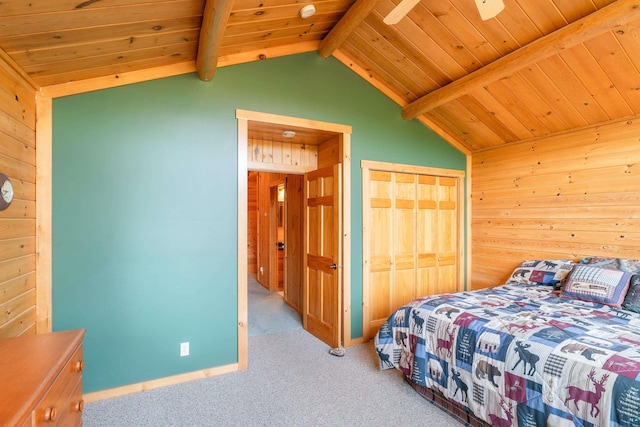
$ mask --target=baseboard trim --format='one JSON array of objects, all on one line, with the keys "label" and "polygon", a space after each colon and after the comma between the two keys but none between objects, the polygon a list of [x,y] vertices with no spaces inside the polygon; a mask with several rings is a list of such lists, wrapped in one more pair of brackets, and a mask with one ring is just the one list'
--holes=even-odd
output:
[{"label": "baseboard trim", "polygon": [[147,391],[153,389],[187,382],[237,371],[239,370],[238,363],[227,365],[176,375],[138,383],[110,389],[84,394],[83,398],[86,403]]},{"label": "baseboard trim", "polygon": [[358,338],[345,340],[344,345],[346,347],[348,347],[362,344],[363,342],[364,344],[364,339],[361,337]]}]

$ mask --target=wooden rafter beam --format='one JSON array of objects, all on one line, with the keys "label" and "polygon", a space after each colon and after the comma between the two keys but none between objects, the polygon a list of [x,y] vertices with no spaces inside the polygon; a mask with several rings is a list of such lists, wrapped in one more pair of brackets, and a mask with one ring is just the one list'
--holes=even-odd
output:
[{"label": "wooden rafter beam", "polygon": [[336,49],[338,49],[354,30],[359,25],[364,21],[374,8],[378,0],[357,0],[321,42],[318,51],[319,55],[324,58],[331,56]]},{"label": "wooden rafter beam", "polygon": [[222,40],[231,12],[233,0],[207,0],[205,6],[200,34],[196,63],[196,70],[200,79],[204,81],[211,81],[213,78],[217,69],[220,48]]},{"label": "wooden rafter beam", "polygon": [[406,105],[402,110],[402,115],[404,119],[410,120],[462,96],[478,88],[489,84],[509,75],[527,66],[557,54],[564,50],[589,40],[605,32],[640,18],[640,0],[618,0],[595,12],[553,32],[465,76]]}]

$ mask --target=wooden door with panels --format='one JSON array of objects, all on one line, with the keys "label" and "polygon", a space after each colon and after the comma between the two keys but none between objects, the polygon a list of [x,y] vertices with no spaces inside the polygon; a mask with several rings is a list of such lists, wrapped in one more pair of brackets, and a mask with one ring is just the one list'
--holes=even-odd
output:
[{"label": "wooden door with panels", "polygon": [[457,291],[459,287],[458,278],[458,187],[456,178],[421,175],[417,175],[417,183],[418,203],[417,212],[418,218],[416,231],[417,237],[417,252],[418,260],[416,292],[412,299],[424,295],[430,295]]},{"label": "wooden door with panels", "polygon": [[303,232],[304,210],[303,189],[304,175],[288,175],[285,182],[285,195],[286,199],[285,208],[285,262],[284,266],[285,270],[284,297],[285,302],[293,308],[299,313],[302,313],[303,277]]},{"label": "wooden door with panels", "polygon": [[305,261],[303,315],[303,324],[305,329],[330,346],[337,347],[341,346],[342,318],[341,314],[342,306],[342,264],[341,241],[342,227],[341,204],[341,164],[336,164],[305,174],[304,184],[305,215],[304,252]]},{"label": "wooden door with panels", "polygon": [[[387,166],[390,170],[379,170],[363,167],[363,248],[364,252],[363,291],[363,335],[366,340],[373,337],[392,311],[420,296],[457,291],[459,287],[460,267],[460,228],[461,224],[460,193],[460,177],[429,175],[421,172],[436,172],[441,171],[415,167],[402,167],[397,166]],[[376,162],[371,162],[373,166],[386,167]]]}]

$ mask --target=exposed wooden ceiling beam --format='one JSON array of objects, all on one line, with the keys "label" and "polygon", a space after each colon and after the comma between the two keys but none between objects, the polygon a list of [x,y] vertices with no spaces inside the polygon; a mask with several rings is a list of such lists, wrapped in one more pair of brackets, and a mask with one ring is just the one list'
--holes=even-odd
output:
[{"label": "exposed wooden ceiling beam", "polygon": [[[354,63],[339,49],[333,54],[335,58],[349,68],[382,93],[401,106],[406,105],[406,103],[401,96],[396,93],[383,83],[375,79],[368,70]],[[466,156],[470,155],[471,151],[465,146],[455,137],[444,129],[427,115],[422,115],[417,119]]]},{"label": "exposed wooden ceiling beam", "polygon": [[364,21],[374,8],[378,0],[357,0],[349,9],[336,25],[330,31],[321,42],[319,48],[318,52],[321,57],[326,58],[332,55],[335,50],[338,49],[354,30],[359,25]]},{"label": "exposed wooden ceiling beam", "polygon": [[200,34],[196,63],[196,68],[199,78],[204,81],[211,81],[213,78],[217,69],[218,60],[221,43],[228,20],[230,16],[233,0],[207,0],[205,6]]},{"label": "exposed wooden ceiling beam", "polygon": [[402,115],[407,121],[460,97],[478,88],[486,85],[512,74],[518,70],[552,56],[564,50],[593,38],[605,32],[640,18],[640,0],[619,0],[597,11],[551,33],[465,76],[406,105],[402,110]]}]

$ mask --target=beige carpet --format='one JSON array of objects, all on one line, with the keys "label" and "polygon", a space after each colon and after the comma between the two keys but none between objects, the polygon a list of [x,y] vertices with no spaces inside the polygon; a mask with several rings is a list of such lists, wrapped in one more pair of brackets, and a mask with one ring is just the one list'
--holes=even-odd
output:
[{"label": "beige carpet", "polygon": [[128,427],[265,426],[423,426],[446,427],[463,425],[418,395],[402,378],[396,370],[379,371],[372,342],[348,348],[343,358],[328,355],[327,346],[302,329],[249,338],[249,370],[237,372],[117,398],[86,404],[84,418],[84,427]]},{"label": "beige carpet", "polygon": [[302,320],[300,314],[285,303],[281,295],[276,292],[271,292],[257,282],[255,275],[249,275],[248,280],[248,334],[250,337],[294,330],[302,328]]}]

